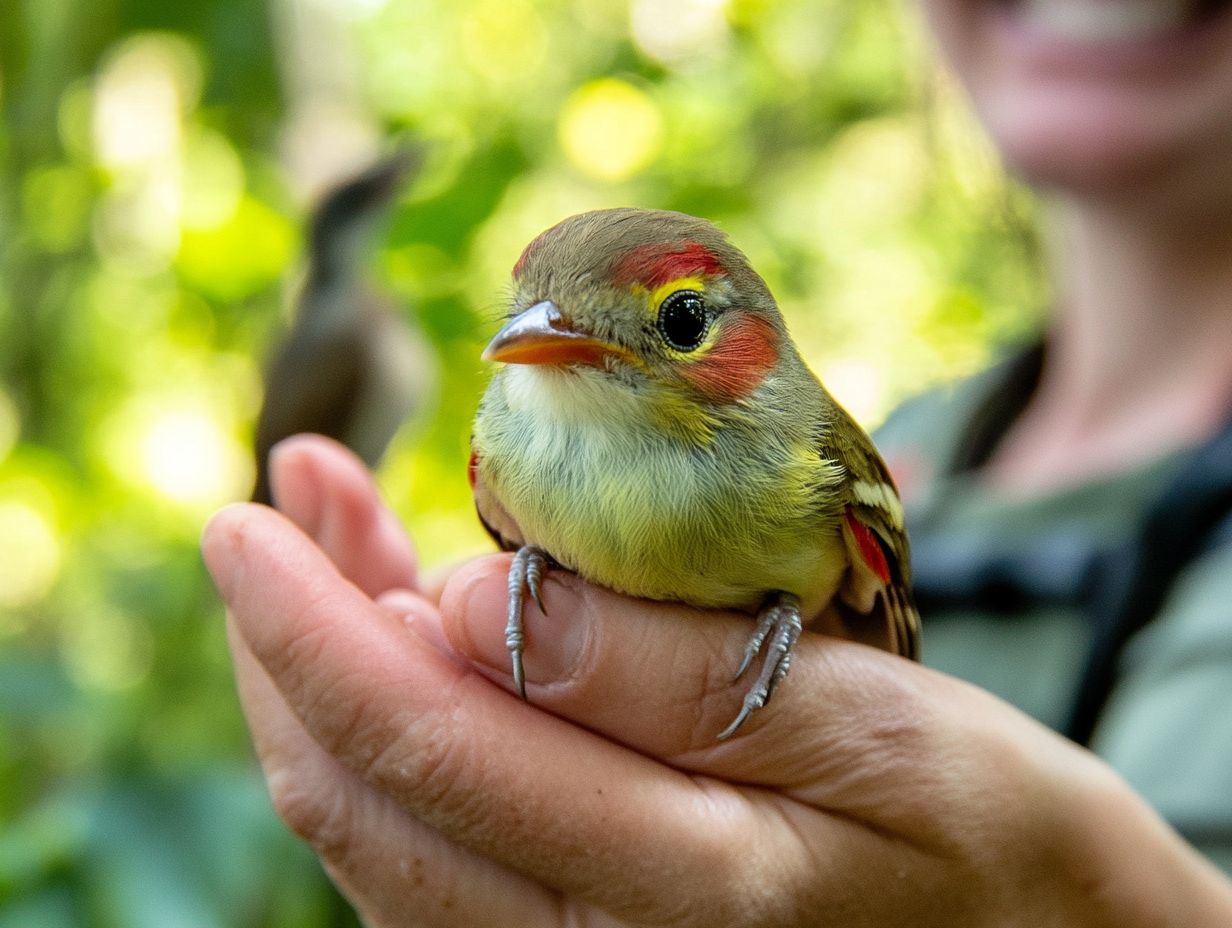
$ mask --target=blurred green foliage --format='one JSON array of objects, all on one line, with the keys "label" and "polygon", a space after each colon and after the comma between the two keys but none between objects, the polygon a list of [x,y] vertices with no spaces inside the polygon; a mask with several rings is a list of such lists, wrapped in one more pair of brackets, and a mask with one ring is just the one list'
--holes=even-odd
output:
[{"label": "blurred green foliage", "polygon": [[[996,345],[1032,326],[1043,298],[1020,194],[1006,186],[946,80],[934,71],[910,11],[886,0],[464,0],[185,0],[9,0],[0,21],[0,516],[0,926],[305,926],[353,923],[310,857],[275,821],[254,768],[231,686],[220,608],[201,568],[195,542],[203,520],[216,505],[245,496],[253,473],[246,449],[260,396],[259,366],[295,288],[306,199],[302,163],[351,138],[409,135],[428,146],[425,171],[396,207],[372,270],[418,319],[442,359],[436,408],[400,435],[381,474],[383,488],[411,527],[430,565],[487,548],[473,518],[463,468],[470,417],[483,383],[478,353],[497,316],[506,272],[532,235],[573,211],[623,203],[681,209],[720,221],[770,281],[806,354],[837,394],[870,424],[908,392],[979,367]],[[313,72],[317,50],[345,79]]]}]

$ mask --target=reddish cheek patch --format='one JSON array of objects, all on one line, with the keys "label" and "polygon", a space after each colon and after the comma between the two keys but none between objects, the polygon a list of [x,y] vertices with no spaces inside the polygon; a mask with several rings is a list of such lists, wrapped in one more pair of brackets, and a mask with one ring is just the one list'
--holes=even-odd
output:
[{"label": "reddish cheek patch", "polygon": [[621,285],[639,284],[651,290],[677,279],[696,275],[707,276],[716,276],[724,273],[724,268],[718,259],[709,249],[697,242],[686,241],[669,245],[660,244],[641,246],[633,249],[622,258],[616,270],[616,282]]},{"label": "reddish cheek patch", "polygon": [[467,468],[467,473],[468,483],[473,491],[477,482],[478,458],[476,451],[472,451],[469,458]]},{"label": "reddish cheek patch", "polygon": [[716,343],[699,359],[687,363],[683,375],[701,391],[720,401],[735,401],[746,395],[759,385],[778,361],[777,333],[769,322],[757,316],[748,316],[732,324],[727,325]]}]

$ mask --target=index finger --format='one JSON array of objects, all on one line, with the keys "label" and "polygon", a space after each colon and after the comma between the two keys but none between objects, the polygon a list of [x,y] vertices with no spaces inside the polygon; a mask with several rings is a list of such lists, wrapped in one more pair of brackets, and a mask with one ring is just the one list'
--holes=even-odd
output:
[{"label": "index finger", "polygon": [[342,444],[320,435],[300,434],[279,442],[270,452],[270,475],[274,498],[280,511],[317,542],[342,573],[372,598],[394,588],[419,589],[418,562],[406,532],[381,499],[366,465]]}]

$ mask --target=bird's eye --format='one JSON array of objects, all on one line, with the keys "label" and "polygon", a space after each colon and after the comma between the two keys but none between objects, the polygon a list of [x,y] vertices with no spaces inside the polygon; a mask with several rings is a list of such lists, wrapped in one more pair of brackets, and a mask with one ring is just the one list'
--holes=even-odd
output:
[{"label": "bird's eye", "polygon": [[703,341],[710,323],[710,316],[700,292],[682,289],[671,294],[661,303],[658,319],[658,328],[665,341],[673,348],[683,351],[691,351],[697,348]]}]

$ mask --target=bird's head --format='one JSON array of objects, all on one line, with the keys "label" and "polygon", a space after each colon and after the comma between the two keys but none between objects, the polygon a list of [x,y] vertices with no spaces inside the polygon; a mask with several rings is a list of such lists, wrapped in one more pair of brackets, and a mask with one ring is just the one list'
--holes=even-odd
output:
[{"label": "bird's head", "polygon": [[328,279],[345,278],[358,273],[363,265],[362,254],[370,245],[372,235],[400,190],[418,171],[422,158],[419,149],[406,147],[374,163],[328,191],[314,209],[309,232],[309,244],[315,272]]},{"label": "bird's head", "polygon": [[567,218],[532,240],[513,269],[513,297],[508,321],[487,346],[484,360],[531,367],[559,383],[559,375],[578,374],[589,380],[602,378],[636,391],[666,393],[715,406],[736,403],[755,391],[790,349],[781,315],[768,289],[740,251],[710,222],[676,212],[624,208],[588,212]]}]

